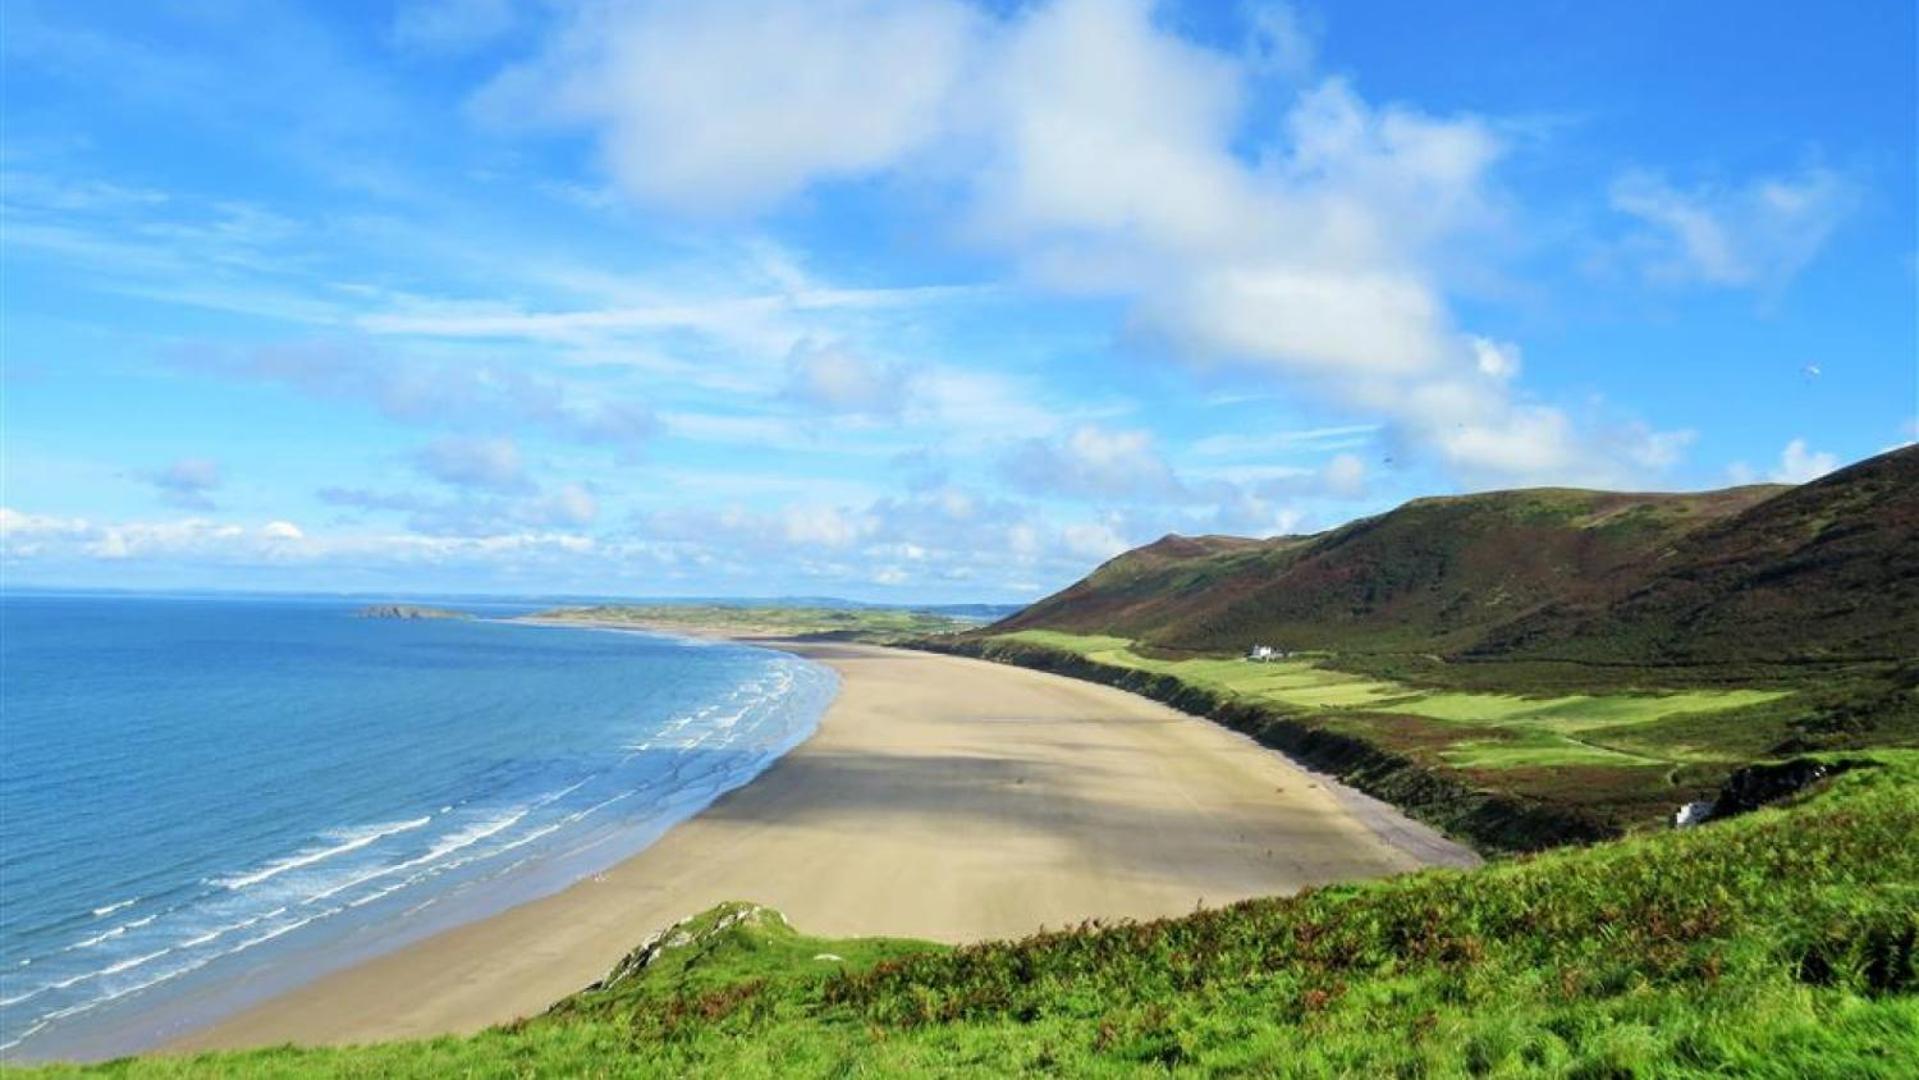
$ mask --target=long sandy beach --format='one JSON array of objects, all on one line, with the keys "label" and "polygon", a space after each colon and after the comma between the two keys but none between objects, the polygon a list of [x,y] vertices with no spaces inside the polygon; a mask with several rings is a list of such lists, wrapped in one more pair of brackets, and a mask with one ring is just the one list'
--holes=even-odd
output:
[{"label": "long sandy beach", "polygon": [[857,645],[784,644],[839,671],[843,686],[815,736],[760,776],[612,870],[553,895],[327,976],[171,1043],[170,1051],[298,1042],[347,1043],[469,1031],[530,1014],[593,981],[658,928],[724,900],[751,900],[777,907],[805,933],[910,936],[954,942],[1016,935],[1095,917],[1158,917],[1323,882],[1381,876],[1429,865],[1472,865],[1473,853],[1218,726],[1114,689],[976,660]]}]

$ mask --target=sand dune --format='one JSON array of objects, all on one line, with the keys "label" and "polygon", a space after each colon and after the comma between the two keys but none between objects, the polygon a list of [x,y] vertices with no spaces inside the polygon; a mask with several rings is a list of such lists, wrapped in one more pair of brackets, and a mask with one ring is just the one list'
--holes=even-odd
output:
[{"label": "sand dune", "polygon": [[175,1050],[296,1042],[343,1043],[467,1031],[535,1012],[601,976],[618,958],[662,925],[726,899],[747,899],[776,906],[804,931],[832,935],[881,934],[959,941],[1017,935],[1090,917],[1155,917],[1329,881],[1384,875],[1433,864],[1471,865],[1473,854],[1382,806],[1308,773],[1230,731],[1113,689],[975,660],[853,645],[792,645],[841,672],[844,687],[815,736],[753,783],[728,795],[643,853],[591,881],[310,983],[170,1045]]}]

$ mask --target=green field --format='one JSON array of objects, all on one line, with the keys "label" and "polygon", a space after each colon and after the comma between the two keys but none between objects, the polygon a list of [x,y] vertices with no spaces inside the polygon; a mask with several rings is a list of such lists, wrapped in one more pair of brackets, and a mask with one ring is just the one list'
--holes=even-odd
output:
[{"label": "green field", "polygon": [[[1787,691],[1746,689],[1529,697],[1521,695],[1428,690],[1324,667],[1325,656],[1306,656],[1262,663],[1237,659],[1161,659],[1142,655],[1124,638],[1025,629],[998,638],[1067,651],[1106,664],[1169,675],[1194,686],[1289,709],[1439,721],[1456,727],[1452,747],[1436,751],[1449,764],[1478,769],[1550,767],[1572,764],[1631,765],[1745,761],[1747,754],[1692,745],[1675,745],[1649,751],[1643,728],[1672,720],[1754,707],[1788,697]],[[1416,725],[1422,752],[1432,752],[1429,725]]]},{"label": "green field", "polygon": [[629,961],[608,985],[569,998],[544,1016],[478,1035],[357,1047],[131,1059],[90,1068],[56,1067],[34,1075],[328,1077],[1092,1075],[1707,1077],[1711,1076],[1907,1078],[1919,1056],[1919,844],[1919,752],[1887,751],[1791,804],[1691,830],[1650,834],[1462,871],[1435,871],[1242,904],[1149,924],[1094,926],[956,949],[915,942],[808,938],[765,909],[730,904],[692,920],[645,966]]}]

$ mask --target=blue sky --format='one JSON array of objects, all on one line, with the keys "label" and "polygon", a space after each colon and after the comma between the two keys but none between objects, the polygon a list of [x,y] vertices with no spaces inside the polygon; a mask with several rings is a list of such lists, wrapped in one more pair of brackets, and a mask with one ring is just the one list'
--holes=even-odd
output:
[{"label": "blue sky", "polygon": [[3,9],[4,569],[12,584],[668,595],[820,594],[897,601],[1023,600],[1064,585],[1115,552],[1172,531],[1268,535],[1322,529],[1424,494],[1551,484],[1666,490],[1803,479],[1912,440],[1919,415],[1914,20],[1911,4],[1158,4],[1112,0],[652,4],[509,0],[379,3],[26,3]]}]

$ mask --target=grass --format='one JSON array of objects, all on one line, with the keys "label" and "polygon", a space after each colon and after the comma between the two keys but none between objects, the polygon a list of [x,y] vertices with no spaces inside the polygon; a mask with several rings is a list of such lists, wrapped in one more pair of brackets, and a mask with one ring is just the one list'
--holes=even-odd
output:
[{"label": "grass", "polygon": [[[1124,638],[1028,630],[1001,635],[1005,639],[1063,650],[1106,664],[1169,675],[1193,686],[1227,693],[1252,702],[1296,709],[1382,713],[1466,725],[1455,748],[1438,752],[1447,763],[1463,767],[1494,769],[1566,764],[1643,764],[1649,761],[1676,764],[1703,761],[1740,762],[1748,755],[1715,752],[1699,746],[1656,752],[1642,738],[1631,746],[1615,744],[1611,736],[1626,729],[1656,724],[1679,717],[1749,708],[1786,698],[1788,691],[1752,689],[1693,690],[1664,693],[1575,694],[1538,697],[1510,694],[1427,690],[1371,676],[1346,673],[1323,666],[1324,656],[1255,663],[1233,658],[1163,659],[1141,654]],[[1422,738],[1421,750],[1432,749]]]},{"label": "grass", "polygon": [[851,1076],[991,1074],[1353,1076],[1624,1076],[1901,1077],[1919,1057],[1919,979],[1914,962],[1919,903],[1919,753],[1891,750],[1789,805],[1718,823],[1508,861],[1470,872],[1438,871],[1263,900],[1147,924],[1096,925],[956,949],[899,941],[810,939],[760,910],[734,904],[705,915],[605,986],[571,997],[547,1015],[475,1036],[336,1049],[275,1049],[183,1059],[148,1058],[40,1071],[43,1076],[480,1077],[555,1076]]},{"label": "grass", "polygon": [[1814,750],[1919,745],[1919,668],[1903,676],[1834,676],[1826,685],[1796,689],[1775,684],[1666,687],[1639,677],[1613,691],[1569,687],[1554,673],[1528,664],[1468,666],[1509,668],[1509,682],[1482,681],[1465,688],[1426,678],[1395,678],[1385,668],[1348,672],[1346,654],[1307,653],[1268,663],[1164,651],[1112,635],[1082,635],[1049,629],[963,635],[956,644],[964,652],[1109,682],[1220,720],[1489,850],[1521,850],[1662,825],[1678,805],[1707,796],[1733,769],[1757,759]]},{"label": "grass", "polygon": [[702,634],[799,638],[887,643],[976,628],[979,621],[911,609],[701,604],[660,604],[652,605],[606,605],[557,609],[539,613],[538,618],[631,624],[635,627]]}]

